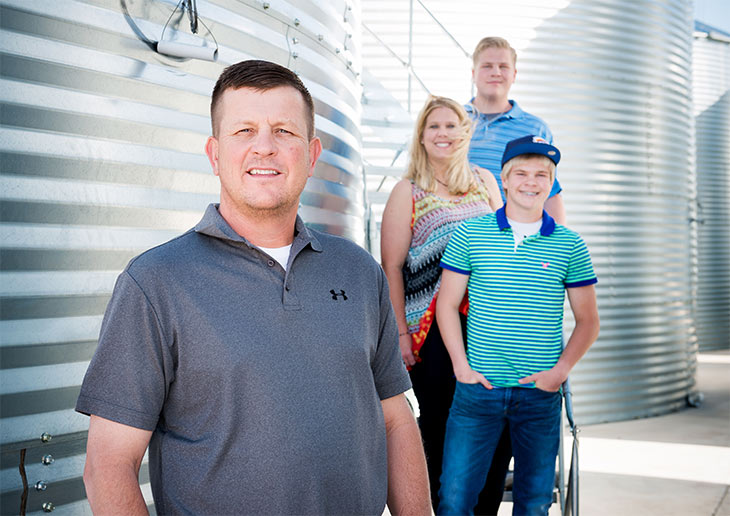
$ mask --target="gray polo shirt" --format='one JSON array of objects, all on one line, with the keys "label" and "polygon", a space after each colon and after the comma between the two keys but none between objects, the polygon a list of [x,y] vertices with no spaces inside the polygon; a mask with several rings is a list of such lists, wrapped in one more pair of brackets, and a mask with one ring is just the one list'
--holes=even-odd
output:
[{"label": "gray polo shirt", "polygon": [[347,240],[308,229],[298,217],[287,270],[235,233],[211,204],[196,228],[133,259],[119,278],[103,322],[97,350],[87,372],[75,410],[152,431],[149,454],[151,482],[157,511],[161,514],[382,514],[387,497],[387,463],[385,430],[380,400],[405,392],[411,386],[399,353],[396,324],[383,271],[367,252]]}]

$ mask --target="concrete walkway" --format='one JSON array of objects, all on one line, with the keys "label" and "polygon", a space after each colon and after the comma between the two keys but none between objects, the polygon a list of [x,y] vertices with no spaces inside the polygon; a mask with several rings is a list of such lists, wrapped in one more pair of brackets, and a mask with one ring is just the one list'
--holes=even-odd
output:
[{"label": "concrete walkway", "polygon": [[[699,389],[704,395],[704,403],[698,408],[689,408],[664,416],[621,422],[582,426],[580,434],[580,516],[730,516],[730,351],[699,354],[697,378]],[[503,503],[498,516],[511,515],[512,503]],[[550,512],[551,516],[560,514],[560,508],[554,504]],[[566,461],[570,460],[568,447]]]}]

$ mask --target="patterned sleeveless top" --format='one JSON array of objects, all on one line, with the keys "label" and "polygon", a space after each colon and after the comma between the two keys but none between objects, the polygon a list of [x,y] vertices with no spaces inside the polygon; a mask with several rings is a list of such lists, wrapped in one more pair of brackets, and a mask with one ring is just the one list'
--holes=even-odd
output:
[{"label": "patterned sleeveless top", "polygon": [[403,269],[406,321],[413,340],[413,352],[417,356],[425,340],[435,316],[435,304],[441,278],[440,260],[451,235],[463,220],[484,215],[492,211],[488,203],[488,194],[479,174],[474,172],[478,186],[456,199],[445,199],[423,189],[412,183],[413,212],[411,225],[412,231],[412,240]]}]

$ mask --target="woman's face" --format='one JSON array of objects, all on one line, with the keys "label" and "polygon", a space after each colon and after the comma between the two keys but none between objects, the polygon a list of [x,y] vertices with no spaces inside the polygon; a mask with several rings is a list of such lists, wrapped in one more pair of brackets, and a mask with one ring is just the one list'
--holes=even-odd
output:
[{"label": "woman's face", "polygon": [[431,112],[427,117],[422,137],[422,142],[429,160],[432,163],[443,161],[448,161],[461,139],[461,131],[459,127],[459,120],[457,114],[451,109],[447,107],[438,107]]}]

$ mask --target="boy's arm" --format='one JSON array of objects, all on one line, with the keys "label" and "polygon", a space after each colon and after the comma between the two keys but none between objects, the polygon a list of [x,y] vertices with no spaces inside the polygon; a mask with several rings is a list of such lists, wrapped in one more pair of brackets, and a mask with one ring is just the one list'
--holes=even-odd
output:
[{"label": "boy's arm", "polygon": [[480,383],[490,390],[491,385],[483,375],[471,369],[467,361],[459,314],[459,307],[466,291],[469,275],[459,273],[443,268],[440,288],[436,305],[436,314],[438,326],[445,346],[450,356],[457,381],[469,384]]},{"label": "boy's arm", "polygon": [[567,378],[572,369],[597,338],[600,326],[594,285],[572,288],[567,288],[568,297],[575,321],[575,326],[566,346],[557,362],[553,368],[533,374],[519,380],[520,384],[535,382],[536,387],[545,391],[556,392]]}]

